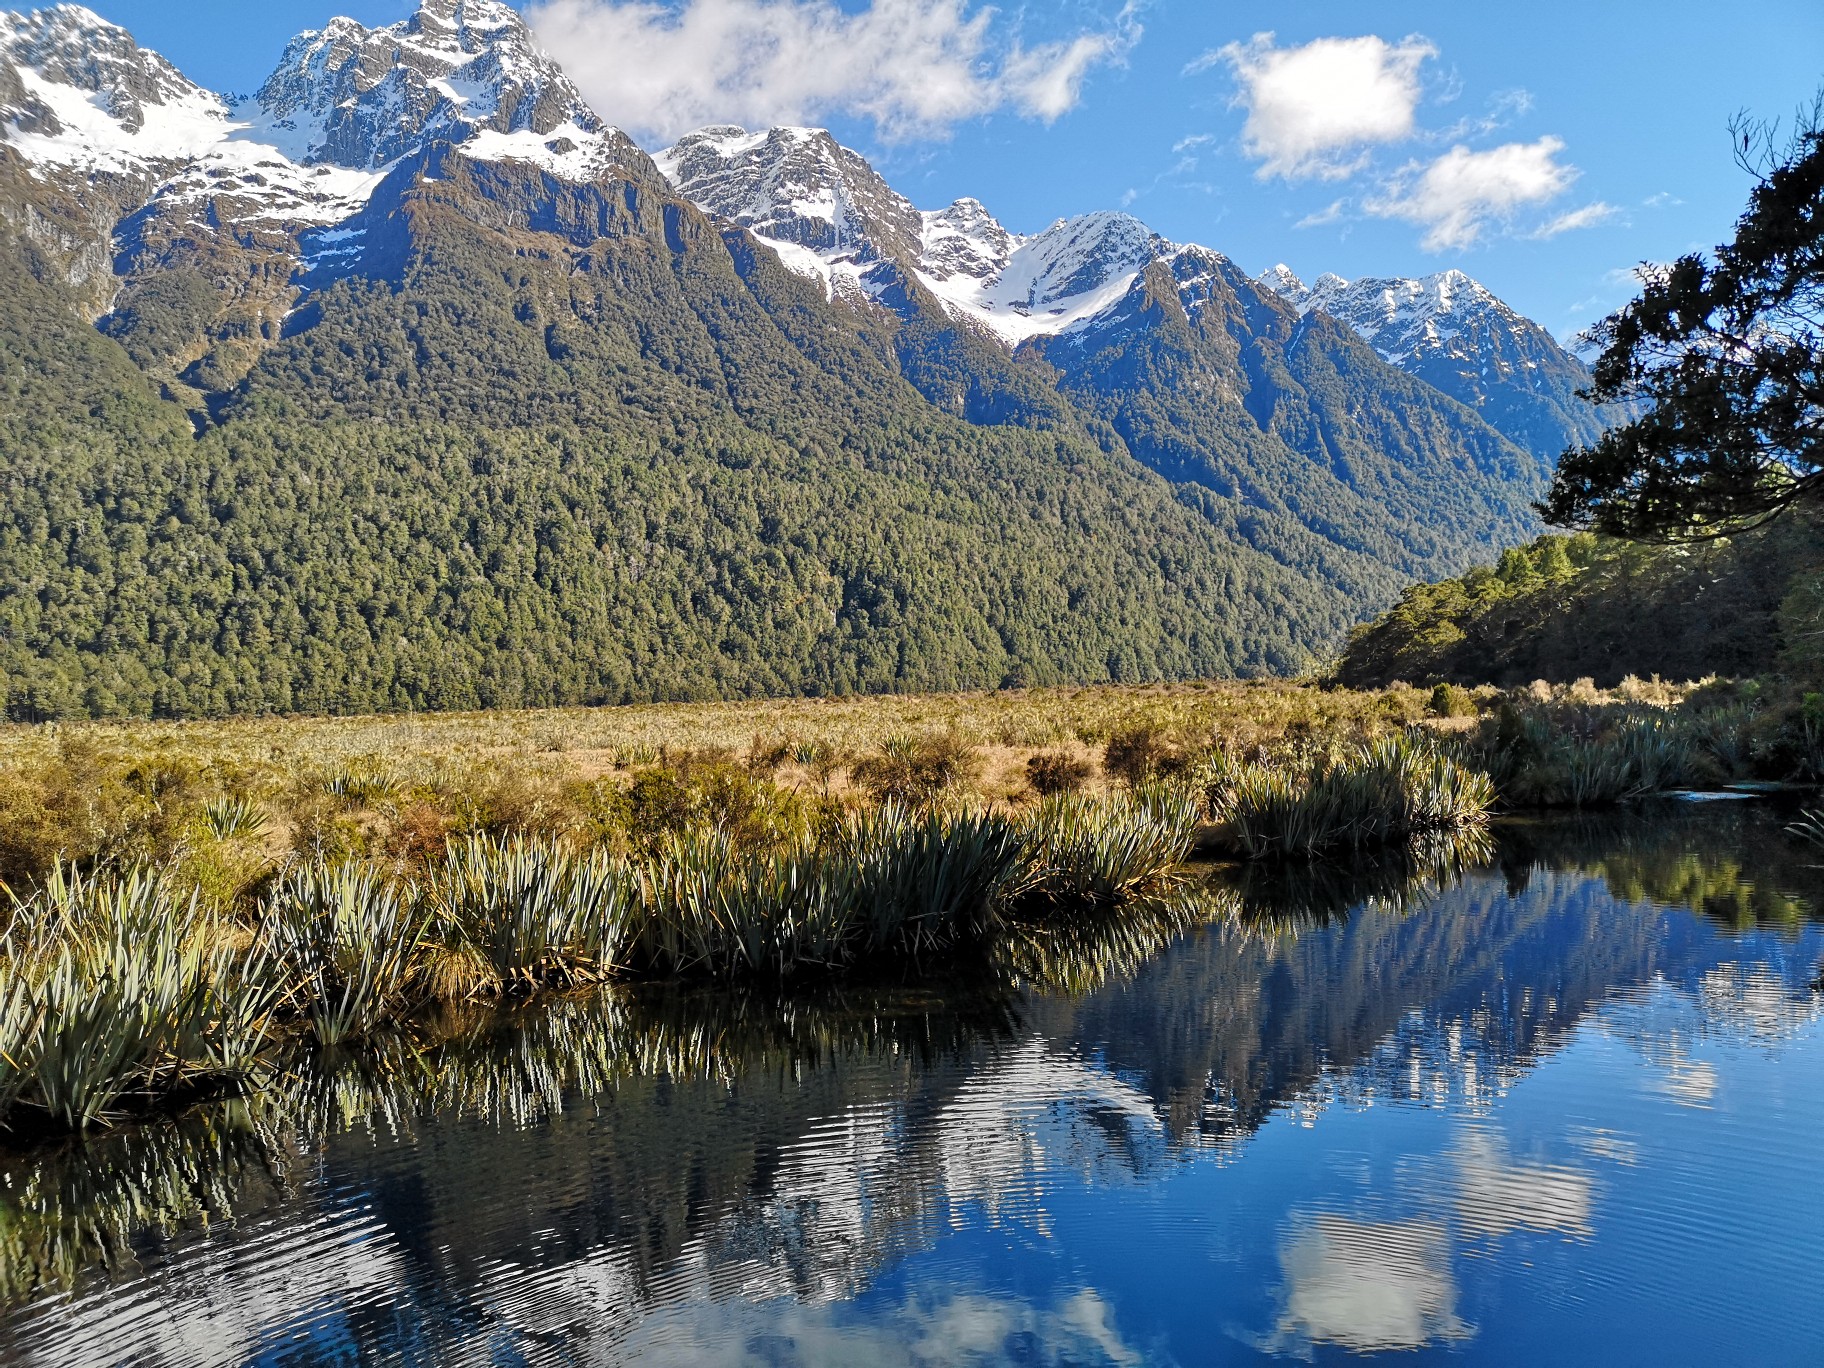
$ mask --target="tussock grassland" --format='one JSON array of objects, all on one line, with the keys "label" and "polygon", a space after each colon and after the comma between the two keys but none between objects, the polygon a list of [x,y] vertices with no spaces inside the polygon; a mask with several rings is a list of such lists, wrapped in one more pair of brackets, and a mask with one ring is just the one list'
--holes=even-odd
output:
[{"label": "tussock grassland", "polygon": [[1504,806],[1595,806],[1682,784],[1824,778],[1824,695],[1781,684],[1668,685],[1631,679],[1614,691],[1580,684],[1523,688],[1335,690],[1282,682],[1070,689],[402,717],[0,726],[0,881],[23,893],[40,885],[60,859],[83,867],[139,861],[175,868],[211,906],[230,906],[292,859],[366,858],[417,869],[441,859],[448,841],[472,835],[550,837],[622,850],[646,849],[695,825],[719,828],[742,846],[794,839],[823,823],[894,800],[917,808],[942,797],[1014,812],[1057,794],[1102,793],[1189,774],[1215,754],[1232,766],[1264,766],[1280,783],[1389,735],[1422,734],[1459,765],[1488,774]]},{"label": "tussock grassland", "polygon": [[1059,791],[1102,792],[1180,768],[1213,744],[1250,755],[1305,737],[1371,738],[1423,721],[1430,695],[1410,688],[1361,693],[1279,683],[1136,687],[394,717],[0,726],[0,879],[17,889],[36,886],[58,857],[82,863],[126,859],[184,862],[207,898],[223,903],[289,855],[328,857],[356,854],[420,864],[441,856],[447,839],[474,833],[541,835],[644,844],[698,822],[732,829],[742,841],[802,830],[830,806],[846,812],[894,798],[916,806],[944,793],[1010,809]]}]

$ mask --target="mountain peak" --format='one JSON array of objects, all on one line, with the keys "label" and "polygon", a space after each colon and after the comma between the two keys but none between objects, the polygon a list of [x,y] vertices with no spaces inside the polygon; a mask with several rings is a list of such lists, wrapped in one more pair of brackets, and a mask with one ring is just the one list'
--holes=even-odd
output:
[{"label": "mountain peak", "polygon": [[523,27],[524,21],[516,9],[501,0],[422,0],[418,11],[411,21],[422,31],[427,24],[454,30],[481,30]]},{"label": "mountain peak", "polygon": [[27,13],[0,12],[0,61],[34,73],[43,81],[106,97],[117,106],[109,111],[125,123],[138,117],[140,104],[159,104],[194,95],[200,90],[159,54],[139,46],[128,32],[81,5],[61,4]]},{"label": "mountain peak", "polygon": [[498,0],[425,0],[420,9],[405,21],[373,30],[345,17],[293,39],[276,69],[242,113],[252,118],[261,133],[300,162],[376,170],[435,137],[460,141],[480,131],[547,135],[569,126],[585,134],[602,132],[602,123],[558,64],[540,49],[519,12]]},{"label": "mountain peak", "polygon": [[975,198],[960,198],[943,210],[923,214],[921,268],[939,282],[961,276],[983,281],[1000,273],[1022,240],[1014,236]]},{"label": "mountain peak", "polygon": [[1295,304],[1301,301],[1308,293],[1308,288],[1297,274],[1285,263],[1277,263],[1256,277],[1257,283]]},{"label": "mountain peak", "polygon": [[1590,440],[1603,429],[1603,419],[1576,393],[1587,381],[1587,369],[1543,328],[1518,313],[1467,273],[1453,267],[1420,278],[1366,277],[1351,281],[1327,272],[1300,294],[1277,287],[1271,271],[1259,278],[1305,314],[1322,313],[1349,327],[1387,361],[1485,414],[1491,423],[1532,450],[1557,451],[1569,442]]},{"label": "mountain peak", "polygon": [[974,319],[1010,345],[1076,328],[1125,297],[1145,265],[1170,253],[1172,246],[1137,219],[1121,211],[1098,211],[1075,218],[1061,218],[1032,238],[1012,236],[975,201],[958,201],[942,212],[925,216],[923,275],[928,285],[959,315]]},{"label": "mountain peak", "polygon": [[725,123],[695,130],[654,159],[677,190],[706,211],[737,223],[777,246],[788,267],[824,280],[830,288],[866,290],[859,277],[874,265],[886,261],[912,262],[918,257],[922,217],[857,153],[839,143],[826,129],[784,126],[755,131]]}]

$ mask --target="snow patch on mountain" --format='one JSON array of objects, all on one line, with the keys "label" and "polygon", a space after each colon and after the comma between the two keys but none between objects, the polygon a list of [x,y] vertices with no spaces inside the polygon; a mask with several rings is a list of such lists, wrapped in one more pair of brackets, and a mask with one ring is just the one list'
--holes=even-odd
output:
[{"label": "snow patch on mountain", "polygon": [[158,54],[139,48],[128,33],[79,5],[59,5],[27,14],[0,13],[0,137],[30,162],[62,166],[93,173],[139,173],[149,164],[182,159],[226,136],[228,122],[224,102],[185,78]]},{"label": "snow patch on mountain", "polygon": [[[1040,234],[1017,239],[992,221],[972,223],[968,240],[985,248],[972,259],[958,250],[956,220],[943,221],[927,244],[920,274],[926,285],[958,313],[978,320],[1012,346],[1036,336],[1062,334],[1087,323],[1125,297],[1146,265],[1176,250],[1134,217],[1117,211],[1101,211],[1072,219],[1060,219]],[[960,255],[967,266],[994,267],[1003,239],[1007,249],[997,268],[980,272],[950,268]]]},{"label": "snow patch on mountain", "polygon": [[1472,326],[1490,327],[1516,333],[1537,328],[1464,272],[1452,269],[1421,278],[1365,278],[1353,282],[1328,272],[1307,288],[1282,264],[1262,273],[1257,279],[1306,314],[1317,309],[1350,326],[1392,365],[1405,367],[1417,358],[1441,352]]},{"label": "snow patch on mountain", "polygon": [[582,127],[572,120],[543,133],[526,130],[511,132],[482,129],[461,145],[464,154],[478,161],[526,161],[561,179],[577,183],[589,183],[616,172],[625,162],[625,143],[616,133]]}]

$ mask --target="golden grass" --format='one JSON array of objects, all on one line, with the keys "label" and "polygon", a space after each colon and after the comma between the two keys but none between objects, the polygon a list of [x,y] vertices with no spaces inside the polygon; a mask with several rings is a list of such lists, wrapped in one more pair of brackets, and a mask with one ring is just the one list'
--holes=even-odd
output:
[{"label": "golden grass", "polygon": [[[107,860],[174,864],[217,907],[239,901],[286,858],[355,855],[421,865],[461,833],[571,835],[590,841],[662,827],[652,811],[665,785],[638,791],[640,774],[719,774],[699,785],[694,800],[719,821],[745,801],[749,821],[799,827],[831,808],[862,808],[892,754],[935,739],[970,753],[959,795],[1005,810],[1036,801],[1027,764],[1036,756],[1075,757],[1089,768],[1085,792],[1103,794],[1215,749],[1237,760],[1271,760],[1303,748],[1361,743],[1417,726],[1467,734],[1481,724],[1475,715],[1439,716],[1432,691],[1399,685],[1375,691],[1328,689],[1297,681],[1220,682],[393,716],[0,725],[0,879],[25,892],[61,858],[88,865]],[[1525,696],[1560,703],[1677,706],[1690,687],[1628,681],[1619,691],[1537,684]],[[1464,691],[1458,713],[1493,711],[1504,695],[1486,688]],[[1135,755],[1164,769],[1132,773]],[[1112,738],[1121,763],[1106,764]]]},{"label": "golden grass", "polygon": [[393,770],[512,762],[589,779],[672,753],[714,750],[745,757],[758,742],[823,742],[841,756],[869,755],[895,734],[952,732],[1004,755],[1006,771],[1040,748],[1082,746],[1098,750],[1115,731],[1140,723],[1189,741],[1221,735],[1243,742],[1276,738],[1292,728],[1378,730],[1424,717],[1428,694],[1404,686],[1375,692],[1327,691],[1305,684],[1268,681],[777,700],[469,713],[183,722],[106,722],[0,726],[0,768],[46,759],[68,742],[283,780],[303,771],[383,761]]}]

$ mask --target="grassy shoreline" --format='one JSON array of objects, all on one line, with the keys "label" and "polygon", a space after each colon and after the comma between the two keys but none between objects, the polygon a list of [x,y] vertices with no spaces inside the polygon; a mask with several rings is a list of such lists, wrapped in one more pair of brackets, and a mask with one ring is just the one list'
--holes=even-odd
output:
[{"label": "grassy shoreline", "polygon": [[506,1000],[622,979],[796,983],[888,966],[916,972],[985,960],[998,946],[1036,942],[1072,920],[1094,919],[1171,892],[1194,839],[1199,806],[1184,793],[1152,787],[1134,795],[1052,798],[1022,819],[952,808],[916,813],[896,803],[787,845],[739,847],[725,831],[703,829],[672,837],[647,855],[628,857],[547,840],[467,838],[420,876],[366,862],[296,863],[250,906],[221,913],[163,871],[142,866],[88,875],[60,868],[33,897],[15,903],[0,948],[0,1127],[82,1130],[176,1098],[236,1086],[256,1077],[273,1050],[302,1035],[329,1049],[389,1033],[436,1001]]},{"label": "grassy shoreline", "polygon": [[1476,831],[1499,807],[1594,806],[1783,765],[1815,775],[1824,756],[1824,719],[1794,747],[1784,713],[1747,686],[1633,684],[1623,689],[1328,691],[1292,684],[1194,686],[433,718],[82,726],[0,731],[0,916],[0,1124],[82,1129],[172,1099],[255,1079],[278,1041],[303,1037],[329,1048],[390,1031],[436,1001],[513,998],[630,978],[790,984],[883,970],[905,976],[1027,953],[1031,964],[1133,915],[1135,946],[1194,848],[1258,865],[1304,865]]}]

